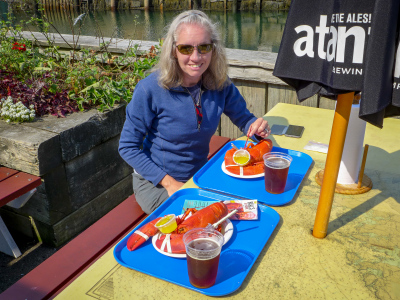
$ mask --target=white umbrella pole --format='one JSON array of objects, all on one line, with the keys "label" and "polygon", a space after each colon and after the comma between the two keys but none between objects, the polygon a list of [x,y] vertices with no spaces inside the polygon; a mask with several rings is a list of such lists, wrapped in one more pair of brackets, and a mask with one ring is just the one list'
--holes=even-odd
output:
[{"label": "white umbrella pole", "polygon": [[350,116],[351,108],[354,97],[354,92],[338,95],[337,103],[332,128],[328,151],[320,195],[315,221],[313,231],[313,236],[317,238],[325,238],[327,233],[328,226],[338,174],[345,141],[348,124]]}]

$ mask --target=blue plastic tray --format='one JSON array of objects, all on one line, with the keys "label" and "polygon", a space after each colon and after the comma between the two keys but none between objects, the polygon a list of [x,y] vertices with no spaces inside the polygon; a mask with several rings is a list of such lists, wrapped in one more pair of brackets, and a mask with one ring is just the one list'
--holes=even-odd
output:
[{"label": "blue plastic tray", "polygon": [[[287,153],[292,156],[293,160],[289,168],[288,179],[284,193],[280,194],[273,194],[269,193],[265,190],[264,177],[249,179],[236,178],[228,175],[223,172],[221,166],[223,162],[226,151],[232,148],[231,143],[227,143],[224,147],[207,162],[193,177],[194,183],[201,188],[248,199],[256,199],[263,203],[273,206],[280,206],[290,202],[293,198],[302,181],[313,161],[311,157],[304,153],[292,150],[277,147],[273,147],[272,151]],[[240,140],[231,142],[238,147],[244,147],[245,141]]]},{"label": "blue plastic tray", "polygon": [[[126,246],[127,241],[129,237],[136,229],[132,230],[130,234],[118,243],[114,249],[114,256],[118,263],[124,266],[187,288],[211,296],[222,296],[232,293],[240,287],[251,268],[279,222],[280,217],[278,213],[273,209],[263,205],[259,205],[259,219],[248,221],[232,221],[234,229],[231,239],[223,246],[220,258],[220,263],[215,286],[205,289],[200,289],[195,287],[190,284],[187,272],[187,264],[186,259],[169,257],[159,253],[154,249],[150,239],[144,244],[134,251],[129,251]],[[158,217],[171,213],[180,214],[185,200],[214,200],[218,201],[235,199],[236,198],[217,194],[212,192],[199,189],[184,189],[175,193],[141,223],[137,228]]]}]

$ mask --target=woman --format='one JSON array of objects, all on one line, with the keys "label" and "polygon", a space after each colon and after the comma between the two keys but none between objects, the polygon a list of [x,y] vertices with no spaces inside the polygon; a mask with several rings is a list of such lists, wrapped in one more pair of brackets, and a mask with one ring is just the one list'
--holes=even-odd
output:
[{"label": "woman", "polygon": [[137,201],[145,213],[150,213],[175,192],[207,162],[210,140],[217,128],[222,113],[226,114],[234,124],[249,136],[256,134],[263,139],[269,135],[269,124],[261,118],[257,118],[247,110],[245,101],[228,77],[226,57],[216,27],[202,11],[191,10],[179,14],[171,24],[163,44],[159,63],[156,71],[138,83],[133,94],[132,100],[126,108],[126,120],[120,137],[119,152],[123,159],[134,168],[133,187]]}]

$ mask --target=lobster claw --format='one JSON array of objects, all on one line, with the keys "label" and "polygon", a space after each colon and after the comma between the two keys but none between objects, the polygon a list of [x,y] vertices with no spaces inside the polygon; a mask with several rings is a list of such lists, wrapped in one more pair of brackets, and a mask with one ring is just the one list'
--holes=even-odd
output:
[{"label": "lobster claw", "polygon": [[160,217],[144,225],[134,232],[129,238],[127,242],[127,246],[128,250],[132,251],[136,249],[145,242],[151,237],[155,235],[158,231],[158,230],[154,225],[162,218]]}]

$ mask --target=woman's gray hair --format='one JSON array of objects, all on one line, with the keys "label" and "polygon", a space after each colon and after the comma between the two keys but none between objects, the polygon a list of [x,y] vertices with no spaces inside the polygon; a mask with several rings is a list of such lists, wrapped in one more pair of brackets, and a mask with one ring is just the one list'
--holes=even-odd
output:
[{"label": "woman's gray hair", "polygon": [[197,10],[188,10],[178,15],[171,23],[162,46],[160,60],[156,69],[159,70],[159,84],[163,87],[169,89],[183,84],[183,73],[178,63],[175,53],[175,44],[183,24],[198,24],[208,32],[214,45],[210,64],[206,71],[203,74],[202,83],[207,89],[216,90],[222,89],[228,81],[227,72],[228,67],[226,57],[225,50],[222,45],[220,36],[216,24],[213,24],[206,14]]}]

